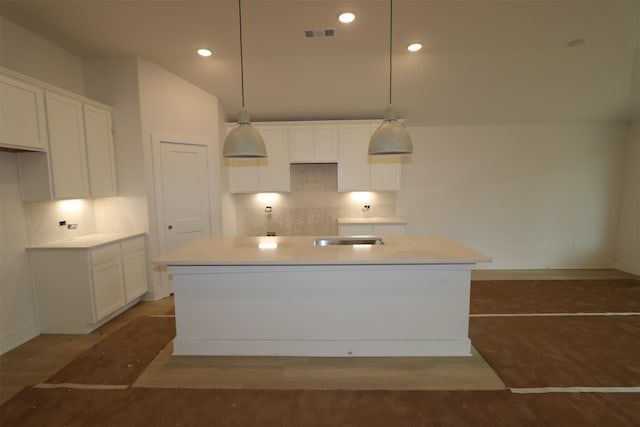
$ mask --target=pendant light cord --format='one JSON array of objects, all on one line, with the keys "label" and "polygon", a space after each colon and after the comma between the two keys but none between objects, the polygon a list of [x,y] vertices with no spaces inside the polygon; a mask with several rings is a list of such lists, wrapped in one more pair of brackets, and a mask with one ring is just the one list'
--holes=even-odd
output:
[{"label": "pendant light cord", "polygon": [[390,0],[390,26],[389,49],[389,104],[391,107],[392,101],[392,50],[393,28],[393,0]]},{"label": "pendant light cord", "polygon": [[241,69],[241,84],[242,108],[244,109],[245,104],[244,85],[244,77],[243,54],[243,44],[242,33],[243,35],[242,26],[242,19],[241,0],[238,0],[239,24],[240,38],[239,36],[240,41]]}]

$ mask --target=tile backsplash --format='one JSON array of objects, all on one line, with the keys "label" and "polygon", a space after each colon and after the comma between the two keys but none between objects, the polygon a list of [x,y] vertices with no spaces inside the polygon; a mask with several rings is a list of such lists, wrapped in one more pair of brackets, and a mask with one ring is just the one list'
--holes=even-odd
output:
[{"label": "tile backsplash", "polygon": [[[337,218],[342,217],[364,218],[369,217],[393,217],[395,213],[396,194],[391,192],[351,193],[338,193],[337,188],[337,163],[325,164],[291,164],[291,193],[234,194],[236,217],[236,233],[240,236],[245,235],[254,236],[265,235],[272,230],[278,235],[338,235]],[[271,207],[271,213],[264,212],[267,206]],[[364,205],[369,205],[371,209],[363,210]]]}]

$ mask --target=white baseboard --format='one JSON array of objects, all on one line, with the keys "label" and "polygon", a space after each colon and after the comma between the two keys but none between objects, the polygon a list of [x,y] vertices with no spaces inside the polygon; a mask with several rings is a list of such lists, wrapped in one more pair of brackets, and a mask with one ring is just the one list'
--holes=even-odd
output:
[{"label": "white baseboard", "polygon": [[39,324],[34,321],[15,329],[4,336],[0,337],[0,354],[3,354],[13,349],[39,335],[40,335],[40,331]]}]

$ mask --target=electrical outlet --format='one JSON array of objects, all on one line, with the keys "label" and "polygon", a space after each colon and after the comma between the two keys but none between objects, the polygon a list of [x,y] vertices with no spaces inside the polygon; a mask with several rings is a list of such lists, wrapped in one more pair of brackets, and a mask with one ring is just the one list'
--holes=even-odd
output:
[{"label": "electrical outlet", "polygon": [[79,225],[75,224],[68,224],[67,227],[69,229],[77,229],[77,226]]},{"label": "electrical outlet", "polygon": [[66,221],[64,220],[62,220],[58,222],[59,226],[63,226],[67,225]]}]

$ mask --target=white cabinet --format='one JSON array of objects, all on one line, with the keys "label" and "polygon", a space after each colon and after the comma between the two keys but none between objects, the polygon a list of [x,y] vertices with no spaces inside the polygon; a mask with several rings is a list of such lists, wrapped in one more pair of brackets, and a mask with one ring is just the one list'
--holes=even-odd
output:
[{"label": "white cabinet", "polygon": [[229,191],[233,193],[280,192],[291,192],[290,178],[289,153],[287,139],[287,129],[283,126],[255,126],[262,136],[265,142],[268,157],[261,159],[224,159],[227,167]]},{"label": "white cabinet", "polygon": [[291,163],[330,163],[338,161],[338,126],[329,124],[319,124],[317,125],[296,125],[288,127],[288,135]]},{"label": "white cabinet", "polygon": [[49,142],[49,153],[20,153],[18,157],[22,197],[23,201],[116,196],[115,162],[111,126],[111,115],[110,110],[83,102],[78,99],[53,92],[46,92],[46,113]]},{"label": "white cabinet", "polygon": [[371,125],[347,124],[339,126],[339,135],[340,141],[338,167],[338,192],[359,191],[371,191],[371,171],[369,166],[367,153],[369,140],[371,135]]},{"label": "white cabinet", "polygon": [[338,192],[363,191],[399,191],[401,186],[401,171],[402,159],[398,156],[367,156],[368,146],[370,138],[377,125],[365,124],[341,124],[339,130],[338,187]]},{"label": "white cabinet", "polygon": [[46,151],[48,146],[44,100],[44,91],[40,88],[31,84],[2,75],[0,75],[0,147],[18,150],[27,150]]},{"label": "white cabinet", "polygon": [[116,244],[94,251],[106,250],[115,252],[113,257],[103,262],[94,264],[92,262],[91,272],[94,307],[93,320],[95,322],[100,321],[113,312],[125,305],[125,295],[122,268],[122,263],[117,244]]},{"label": "white cabinet", "polygon": [[138,301],[140,296],[147,291],[146,262],[144,236],[138,236],[92,248],[49,247],[30,250],[30,256],[38,309],[41,333],[88,333]]},{"label": "white cabinet", "polygon": [[373,235],[377,236],[394,235],[402,235],[406,234],[406,222],[401,220],[383,219],[363,219],[358,221],[351,221],[339,220],[338,229],[339,235]]},{"label": "white cabinet", "polygon": [[111,114],[109,110],[102,109],[92,105],[84,104],[83,107],[88,170],[89,174],[90,193],[92,197],[110,197],[116,195],[115,158],[113,147]]},{"label": "white cabinet", "polygon": [[83,107],[80,101],[48,91],[45,97],[46,101],[47,119],[50,146],[49,155],[54,197],[58,199],[73,198],[82,198],[89,197],[89,187],[85,136],[83,122]]},{"label": "white cabinet", "polygon": [[139,238],[127,240],[121,243],[122,253],[122,258],[123,274],[125,286],[125,301],[129,303],[147,292],[146,260],[144,238],[139,236]]}]

